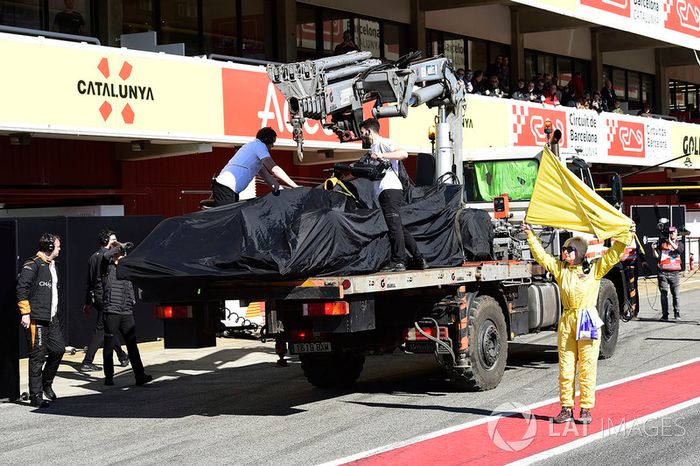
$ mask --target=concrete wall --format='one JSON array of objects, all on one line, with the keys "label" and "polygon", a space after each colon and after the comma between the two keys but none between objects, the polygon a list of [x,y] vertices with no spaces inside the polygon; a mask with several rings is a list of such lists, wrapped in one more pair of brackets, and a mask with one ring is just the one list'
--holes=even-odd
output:
[{"label": "concrete wall", "polygon": [[350,12],[362,15],[410,24],[410,2],[407,0],[382,0],[380,3],[375,0],[304,0],[299,2],[328,8],[337,10]]},{"label": "concrete wall", "polygon": [[630,70],[638,71],[651,74],[655,74],[655,58],[654,49],[642,49],[638,50],[634,50],[607,52],[603,52],[603,65],[610,65]]},{"label": "concrete wall", "polygon": [[500,5],[490,5],[474,7],[431,11],[426,12],[426,28],[439,30],[481,39],[507,44],[511,43],[510,9],[506,6]]},{"label": "concrete wall", "polygon": [[591,38],[589,29],[584,28],[566,30],[529,33],[524,35],[524,45],[525,49],[531,49],[554,54],[587,60],[591,60]]}]

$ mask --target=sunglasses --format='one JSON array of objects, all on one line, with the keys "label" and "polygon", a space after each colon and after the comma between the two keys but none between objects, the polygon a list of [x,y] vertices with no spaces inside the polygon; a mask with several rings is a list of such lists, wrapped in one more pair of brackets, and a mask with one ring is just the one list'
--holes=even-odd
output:
[{"label": "sunglasses", "polygon": [[563,250],[564,252],[569,253],[576,252],[576,248],[571,246],[567,246],[563,248]]}]

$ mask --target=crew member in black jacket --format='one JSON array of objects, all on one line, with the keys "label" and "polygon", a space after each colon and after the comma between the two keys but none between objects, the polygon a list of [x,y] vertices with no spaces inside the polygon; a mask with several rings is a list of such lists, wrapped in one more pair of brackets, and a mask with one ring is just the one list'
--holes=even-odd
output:
[{"label": "crew member in black jacket", "polygon": [[[97,251],[90,256],[88,263],[88,274],[86,288],[86,297],[83,309],[84,314],[89,315],[92,308],[96,308],[97,314],[96,325],[89,345],[82,363],[80,367],[80,371],[89,372],[102,370],[99,366],[93,364],[95,353],[104,340],[103,297],[101,278],[101,268],[102,256],[117,240],[115,232],[107,229],[102,229],[98,234],[98,240],[100,247]],[[116,335],[113,339],[114,347],[122,367],[127,367],[129,364],[129,357],[121,347],[120,340]]]},{"label": "crew member in black jacket", "polygon": [[118,279],[116,272],[120,260],[133,245],[129,243],[122,244],[116,241],[102,256],[102,263],[101,267],[104,310],[105,335],[103,348],[105,385],[114,385],[113,378],[114,370],[112,356],[114,334],[119,332],[122,336],[128,351],[136,381],[136,385],[144,385],[152,380],[152,376],[146,374],[140,357],[135,330],[135,322],[133,316],[133,307],[135,303],[135,294],[131,281]]},{"label": "crew member in black jacket", "polygon": [[29,347],[29,384],[30,402],[32,406],[43,408],[49,406],[49,402],[43,398],[42,392],[51,402],[58,398],[51,387],[65,350],[65,345],[58,317],[58,279],[55,259],[59,255],[61,247],[60,237],[49,233],[43,233],[39,242],[39,250],[35,256],[24,263],[18,280],[17,289],[18,306],[21,314],[21,324],[26,330]]}]

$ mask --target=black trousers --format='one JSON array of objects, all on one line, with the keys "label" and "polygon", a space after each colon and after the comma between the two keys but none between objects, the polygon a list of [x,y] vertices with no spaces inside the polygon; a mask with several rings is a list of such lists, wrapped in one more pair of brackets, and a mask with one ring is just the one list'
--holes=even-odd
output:
[{"label": "black trousers", "polygon": [[[83,364],[89,363],[93,363],[97,349],[101,346],[104,340],[104,322],[102,306],[97,304],[93,306],[97,312],[97,319],[94,331],[83,361]],[[125,358],[126,354],[121,347],[121,338],[116,334],[113,339],[113,348],[120,360]]]},{"label": "black trousers", "polygon": [[421,256],[416,243],[409,231],[403,228],[400,215],[400,208],[405,205],[404,195],[402,191],[397,189],[389,189],[381,192],[378,199],[388,228],[389,238],[391,245],[391,261],[406,263],[406,250],[410,253],[413,258],[419,258]]},{"label": "black trousers", "polygon": [[212,179],[212,186],[211,184],[212,193],[216,206],[220,206],[229,204],[234,203],[239,201],[239,194],[235,192],[229,187],[217,182],[216,179]]},{"label": "black trousers", "polygon": [[104,359],[104,371],[106,379],[112,379],[114,374],[113,357],[114,335],[121,334],[125,343],[135,375],[137,379],[143,378],[145,374],[138,347],[135,329],[135,322],[132,314],[120,314],[104,313],[104,324],[105,328],[103,353]]},{"label": "black trousers", "polygon": [[28,339],[29,351],[29,390],[31,395],[37,395],[42,393],[44,387],[52,384],[61,361],[63,355],[65,351],[65,345],[58,318],[55,316],[51,322],[31,320],[30,326],[26,331]]}]

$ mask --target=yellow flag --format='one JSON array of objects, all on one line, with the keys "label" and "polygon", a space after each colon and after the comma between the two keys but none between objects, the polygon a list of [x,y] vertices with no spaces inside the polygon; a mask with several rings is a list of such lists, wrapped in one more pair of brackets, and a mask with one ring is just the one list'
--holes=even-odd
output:
[{"label": "yellow flag", "polygon": [[550,150],[545,146],[529,207],[525,219],[528,223],[594,234],[598,239],[625,238],[632,223],[631,219],[619,212],[566,168]]}]

